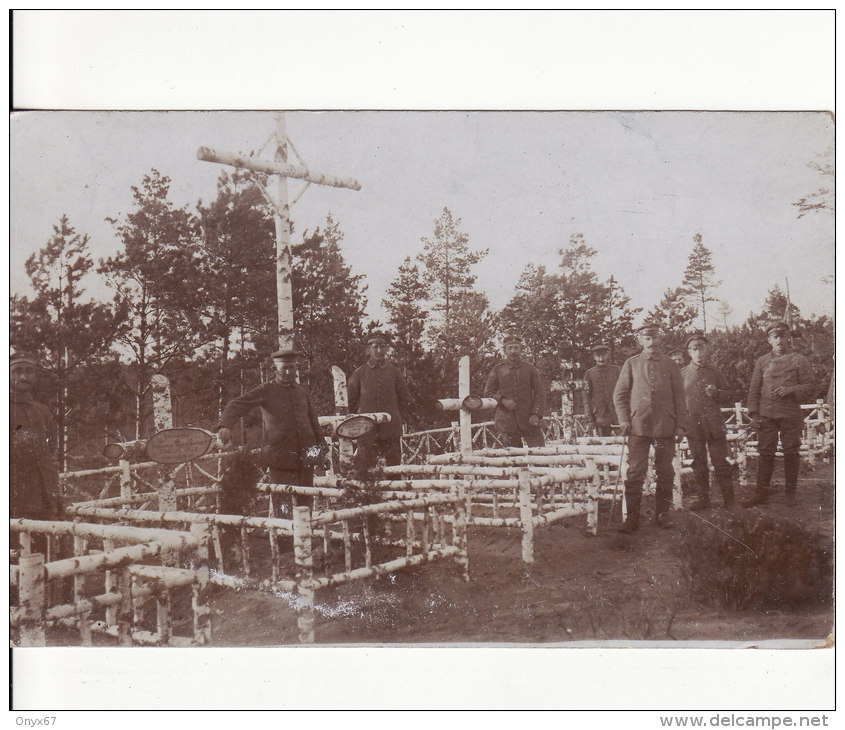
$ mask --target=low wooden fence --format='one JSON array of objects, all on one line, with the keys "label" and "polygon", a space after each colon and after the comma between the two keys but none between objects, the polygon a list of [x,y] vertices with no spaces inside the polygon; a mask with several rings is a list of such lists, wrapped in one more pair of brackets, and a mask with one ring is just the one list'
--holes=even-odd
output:
[{"label": "low wooden fence", "polygon": [[[211,637],[210,610],[207,604],[208,568],[204,549],[205,535],[201,528],[186,532],[68,522],[14,519],[10,521],[10,531],[18,536],[21,549],[11,551],[10,587],[13,598],[10,614],[10,624],[21,646],[43,646],[47,644],[48,627],[63,626],[78,630],[82,645],[92,645],[92,633],[115,637],[119,645],[149,644],[179,646],[208,645]],[[148,620],[144,609],[149,601],[155,601],[155,621]],[[60,557],[72,540],[72,557]],[[44,553],[32,548],[46,546]]]},{"label": "low wooden fence", "polygon": [[[252,588],[295,593],[300,640],[306,644],[314,641],[313,593],[318,589],[342,584],[444,559],[455,559],[468,580],[465,502],[463,494],[458,486],[452,494],[415,494],[407,498],[347,508],[312,510],[307,507],[294,507],[292,519],[218,514],[117,509],[79,504],[68,509],[85,519],[146,525],[145,531],[181,534],[173,528],[188,524],[192,533],[202,530],[215,555],[219,569],[210,571],[208,582],[231,588]],[[267,491],[322,497],[327,501],[345,495],[341,490],[271,485],[266,485]],[[269,541],[271,560],[270,575],[262,578],[250,538],[251,533]],[[400,518],[406,527],[405,536],[397,539],[389,533],[379,535],[374,528],[374,518]],[[226,564],[225,537],[233,531],[241,560]],[[330,556],[343,552],[343,566],[336,569]],[[314,556],[321,554],[322,571],[315,569]],[[166,525],[169,529],[157,530],[150,525]]]},{"label": "low wooden fence", "polygon": [[599,474],[593,464],[567,468],[528,468],[524,466],[505,468],[463,462],[460,454],[441,455],[444,463],[420,465],[401,465],[383,468],[383,479],[365,483],[334,477],[318,478],[319,484],[344,488],[365,488],[381,490],[388,494],[407,496],[414,494],[461,490],[465,496],[466,523],[471,526],[500,527],[518,527],[522,533],[522,557],[526,564],[534,561],[533,534],[535,529],[574,516],[587,515],[587,531],[596,534]]}]

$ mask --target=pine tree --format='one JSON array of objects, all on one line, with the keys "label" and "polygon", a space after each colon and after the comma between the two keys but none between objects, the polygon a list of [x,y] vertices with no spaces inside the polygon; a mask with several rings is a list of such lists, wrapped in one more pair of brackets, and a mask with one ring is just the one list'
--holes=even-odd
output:
[{"label": "pine tree", "polygon": [[712,263],[712,253],[703,245],[701,233],[697,233],[694,237],[695,244],[689,258],[682,285],[688,300],[695,309],[702,320],[702,332],[706,335],[707,327],[706,306],[708,302],[718,301],[716,297],[712,296],[713,292],[722,282],[715,279],[715,269]]},{"label": "pine tree", "polygon": [[256,342],[272,337],[276,327],[275,266],[274,221],[260,190],[246,173],[237,172],[231,175],[224,170],[217,181],[217,196],[208,207],[198,204],[200,220],[202,312],[212,350],[209,354],[216,366],[218,415],[229,395],[226,385],[233,369],[238,371],[238,392],[245,391],[244,366],[252,361],[254,366]]},{"label": "pine tree", "polygon": [[334,403],[331,365],[337,365],[348,374],[360,364],[364,348],[363,339],[367,300],[363,275],[353,275],[343,256],[339,245],[344,233],[329,214],[323,230],[317,229],[309,237],[307,230],[303,235],[303,241],[293,247],[294,260],[292,274],[295,344],[302,354],[300,361],[300,378],[310,388],[318,412],[334,412]]},{"label": "pine tree", "polygon": [[118,337],[130,361],[136,400],[136,439],[145,431],[146,402],[152,375],[182,365],[205,341],[205,323],[201,317],[201,301],[202,293],[196,220],[185,207],[176,209],[168,198],[170,179],[154,169],[144,177],[141,186],[132,188],[135,210],[120,220],[108,219],[116,228],[123,248],[118,254],[101,262],[99,269],[114,292],[115,305],[126,309],[126,324]]},{"label": "pine tree", "polygon": [[405,361],[419,357],[423,351],[422,338],[428,318],[428,313],[423,305],[429,295],[416,264],[412,265],[410,257],[406,257],[400,266],[397,275],[388,288],[387,297],[381,301],[389,313],[388,322],[393,332],[393,348],[398,359]]},{"label": "pine tree", "polygon": [[684,290],[680,287],[667,289],[659,303],[648,312],[646,320],[660,325],[664,335],[663,340],[665,349],[669,350],[677,348],[684,349],[686,340],[693,331],[693,326],[697,312],[686,303]]},{"label": "pine tree", "polygon": [[89,249],[89,236],[78,234],[64,214],[58,224],[53,226],[54,234],[41,250],[27,259],[25,269],[35,292],[34,299],[14,296],[11,303],[10,341],[16,348],[36,353],[55,385],[51,401],[58,427],[57,449],[60,467],[65,468],[69,447],[84,438],[86,421],[96,412],[104,391],[114,384],[88,380],[84,375],[87,369],[105,359],[117,334],[124,313],[121,309],[85,298],[84,279],[94,266]]},{"label": "pine tree", "polygon": [[461,218],[454,218],[448,207],[444,207],[443,213],[435,222],[434,235],[433,239],[422,237],[423,251],[417,258],[424,265],[426,282],[428,283],[434,309],[442,313],[441,328],[448,327],[453,299],[462,291],[470,290],[476,279],[470,268],[487,256],[488,249],[471,251],[468,244],[469,240],[467,234],[460,230]]}]

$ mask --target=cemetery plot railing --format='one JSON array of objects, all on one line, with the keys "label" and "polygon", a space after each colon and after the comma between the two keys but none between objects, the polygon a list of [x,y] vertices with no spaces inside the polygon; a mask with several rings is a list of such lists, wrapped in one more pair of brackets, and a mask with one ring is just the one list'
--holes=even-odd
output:
[{"label": "cemetery plot railing", "polygon": [[[211,641],[210,609],[207,601],[208,569],[204,548],[205,535],[201,528],[188,532],[71,522],[12,519],[9,530],[19,538],[20,550],[13,551],[10,578],[12,601],[10,624],[22,646],[43,646],[48,644],[48,629],[70,628],[78,631],[82,645],[93,645],[92,633],[116,638],[119,645],[149,644],[179,646],[206,645]],[[147,613],[146,605],[155,602],[155,615]]]}]

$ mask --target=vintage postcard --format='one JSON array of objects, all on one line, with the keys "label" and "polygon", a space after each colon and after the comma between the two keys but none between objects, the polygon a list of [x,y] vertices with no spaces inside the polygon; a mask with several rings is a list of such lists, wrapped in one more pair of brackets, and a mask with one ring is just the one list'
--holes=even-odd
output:
[{"label": "vintage postcard", "polygon": [[234,648],[301,658],[291,647],[464,650],[541,648],[601,652],[631,648],[821,648],[833,645],[835,468],[834,117],[829,110],[709,111],[515,108],[503,104],[486,110],[288,108],[259,111],[17,109],[10,116],[10,640],[25,665],[28,647],[176,647],[178,656]]}]

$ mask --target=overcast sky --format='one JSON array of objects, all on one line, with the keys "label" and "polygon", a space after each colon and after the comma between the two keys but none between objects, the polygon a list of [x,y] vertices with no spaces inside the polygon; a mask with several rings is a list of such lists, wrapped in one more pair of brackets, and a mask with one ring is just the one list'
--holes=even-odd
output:
[{"label": "overcast sky", "polygon": [[[667,287],[680,285],[695,233],[701,233],[722,284],[716,295],[731,304],[735,323],[760,308],[769,288],[788,279],[793,301],[805,315],[833,313],[833,286],[820,283],[823,276],[833,273],[833,215],[826,213],[798,217],[793,202],[818,188],[823,180],[808,164],[832,159],[833,122],[821,113],[600,112],[287,112],[288,135],[311,170],[356,178],[362,185],[360,192],[312,185],[293,208],[294,239],[322,224],[330,212],[346,234],[341,249],[354,272],[366,275],[371,316],[382,317],[381,299],[405,256],[416,257],[445,205],[459,218],[473,248],[489,248],[489,255],[477,268],[477,287],[487,293],[495,309],[505,306],[526,263],[557,267],[559,249],[577,232],[598,252],[593,265],[603,280],[613,274],[637,307],[651,308]],[[27,293],[22,262],[47,241],[62,213],[79,232],[89,233],[95,257],[113,255],[119,243],[106,219],[132,211],[131,191],[153,167],[172,178],[171,198],[178,206],[212,200],[221,165],[196,160],[198,146],[245,152],[261,149],[275,128],[274,114],[267,112],[23,112],[14,117],[11,129],[11,291]],[[108,296],[101,282],[91,278],[89,292]],[[291,179],[288,192],[293,200],[304,184]]]}]

